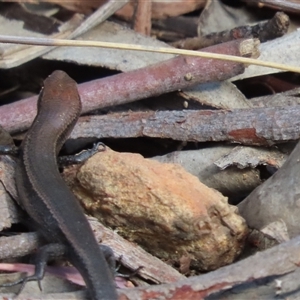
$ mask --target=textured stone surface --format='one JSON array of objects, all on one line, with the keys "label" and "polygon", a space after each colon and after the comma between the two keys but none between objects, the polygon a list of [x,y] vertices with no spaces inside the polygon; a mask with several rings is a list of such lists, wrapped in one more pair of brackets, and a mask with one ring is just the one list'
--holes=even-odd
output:
[{"label": "textured stone surface", "polygon": [[100,219],[103,223],[112,227],[129,240],[134,241],[156,256],[176,262],[184,255],[188,255],[191,259],[191,266],[203,270],[211,270],[232,262],[241,251],[247,231],[245,221],[238,215],[236,207],[227,204],[227,199],[218,192],[205,186],[194,176],[188,173],[180,166],[173,164],[167,164],[143,158],[140,154],[124,153],[118,153],[108,149],[93,156],[82,166],[77,174],[77,178],[72,187],[74,191],[89,213]]}]

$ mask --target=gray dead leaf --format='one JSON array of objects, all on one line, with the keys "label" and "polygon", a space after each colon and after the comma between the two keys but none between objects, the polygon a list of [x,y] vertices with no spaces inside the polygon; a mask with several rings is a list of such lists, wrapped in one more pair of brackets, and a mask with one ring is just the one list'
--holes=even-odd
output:
[{"label": "gray dead leaf", "polygon": [[[270,41],[263,43],[259,46],[259,50],[261,54],[258,60],[267,61],[290,65],[296,67],[300,66],[299,54],[300,48],[300,31],[298,30],[280,38]],[[263,75],[270,74],[278,73],[283,71],[277,69],[251,65],[246,68],[244,73],[236,76],[230,79],[232,81],[244,79]]]},{"label": "gray dead leaf", "polygon": [[[23,21],[14,21],[17,25],[18,31],[14,30],[14,34],[10,33],[9,35],[29,37],[66,38],[71,39],[76,37],[87,31],[105,20],[128,2],[128,0],[119,2],[109,1],[101,6],[91,15],[82,22],[82,16],[78,14],[74,14],[72,18],[59,27],[59,33],[50,34],[50,36],[38,34],[32,31],[27,31],[23,29]],[[28,45],[18,45],[8,44],[2,51],[0,47],[0,53],[2,57],[2,63],[0,63],[0,68],[11,68],[31,60],[44,54],[55,48],[50,46],[41,46],[37,47]],[[11,20],[2,17],[2,20],[0,28],[4,31],[3,34],[7,35],[7,28],[12,28]]]},{"label": "gray dead leaf", "polygon": [[[19,36],[23,34],[24,35],[35,37],[43,37],[43,35],[38,33],[27,30],[23,28],[24,24],[22,21],[13,20],[9,20],[4,17],[0,15],[0,34],[3,35],[8,35]],[[0,50],[0,55],[1,59],[4,59],[6,55],[8,55],[17,51],[21,48],[26,48],[26,46],[23,46],[15,44],[9,44],[1,43]]]},{"label": "gray dead leaf", "polygon": [[253,14],[247,7],[231,7],[226,5],[219,0],[209,0],[206,5],[200,16],[198,26],[198,36],[205,35],[215,32],[223,31],[229,29],[239,26],[246,25],[258,21],[257,14]]},{"label": "gray dead leaf", "polygon": [[[78,64],[93,66],[99,66],[124,72],[144,67],[173,57],[176,55],[147,52],[112,49],[108,49],[96,47],[60,47],[43,56],[44,59],[63,61],[74,62]],[[93,29],[82,35],[78,40],[90,40],[108,42],[134,44],[147,46],[166,47],[171,47],[166,44],[152,38],[141,35],[128,28],[112,22],[106,21]]]},{"label": "gray dead leaf", "polygon": [[191,99],[201,103],[207,105],[217,108],[223,109],[246,108],[251,107],[251,104],[235,85],[228,81],[221,82],[214,82],[203,84],[198,85],[188,89],[182,90],[181,94],[184,98]]},{"label": "gray dead leaf", "polygon": [[217,160],[214,164],[223,170],[230,166],[235,165],[239,168],[242,169],[250,167],[253,168],[257,167],[259,165],[267,165],[280,168],[283,164],[289,155],[283,153],[276,149],[271,149],[252,147],[237,146],[229,153]]},{"label": "gray dead leaf", "polygon": [[289,236],[287,229],[286,223],[281,219],[278,219],[280,220],[271,223],[261,229],[261,232],[271,237],[280,243],[282,243],[287,241],[290,239]]},{"label": "gray dead leaf", "polygon": [[[9,44],[4,44],[2,43],[0,47],[0,68],[9,69],[18,66],[35,58],[49,51],[55,47],[43,46],[38,47],[29,45]],[[73,18],[59,27],[60,32],[49,36],[44,35],[23,29],[23,22],[21,21],[9,20],[0,16],[0,34],[7,35],[21,36],[30,37],[43,37],[60,38],[64,38],[68,37],[71,31],[78,26],[82,19],[76,14]]]}]

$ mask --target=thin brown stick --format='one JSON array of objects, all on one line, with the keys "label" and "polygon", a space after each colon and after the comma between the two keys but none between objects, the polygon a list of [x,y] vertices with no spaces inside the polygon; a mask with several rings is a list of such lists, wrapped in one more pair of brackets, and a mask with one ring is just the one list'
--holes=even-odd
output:
[{"label": "thin brown stick", "polygon": [[268,21],[264,21],[259,23],[255,25],[240,26],[229,30],[220,32],[216,32],[203,36],[189,38],[177,41],[171,44],[172,46],[180,49],[184,49],[195,50],[221,43],[240,38],[258,38],[262,42],[263,42],[279,37],[283,36],[287,32],[289,25],[289,17],[285,13],[281,12],[277,12],[273,18]]},{"label": "thin brown stick", "polygon": [[256,4],[260,7],[268,6],[277,10],[299,13],[300,9],[300,4],[298,0],[285,0],[287,1],[279,0],[255,0],[251,1],[251,3],[247,0],[242,0],[248,4],[254,5]]},{"label": "thin brown stick", "polygon": [[150,35],[151,31],[151,26],[152,6],[152,1],[150,0],[136,0],[136,6],[134,14],[134,29],[135,31],[145,35]]}]

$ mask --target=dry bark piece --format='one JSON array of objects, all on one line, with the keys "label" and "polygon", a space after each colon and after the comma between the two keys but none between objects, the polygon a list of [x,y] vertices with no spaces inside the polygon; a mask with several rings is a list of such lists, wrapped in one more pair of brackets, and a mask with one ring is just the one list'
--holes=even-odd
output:
[{"label": "dry bark piece", "polygon": [[185,278],[185,276],[181,274],[175,269],[170,266],[159,259],[153,256],[137,245],[122,238],[119,234],[112,230],[106,227],[94,218],[90,217],[89,220],[96,237],[99,240],[104,244],[112,248],[114,252],[116,258],[121,258],[120,260],[121,264],[129,269],[134,271],[142,267],[138,272],[138,276],[142,278],[148,282],[150,281],[156,283],[163,283],[174,282],[181,279]]},{"label": "dry bark piece", "polygon": [[226,291],[215,294],[205,298],[207,300],[224,300],[259,299],[281,299],[298,300],[300,296],[298,285],[299,278],[300,274],[300,270],[296,269],[294,272],[290,273],[280,276],[274,276],[269,278],[265,278],[248,283],[241,284]]},{"label": "dry bark piece", "polygon": [[255,107],[265,107],[284,106],[299,105],[300,103],[300,96],[299,98],[300,92],[300,88],[296,88],[291,90],[273,95],[270,95],[259,97],[252,98],[248,101],[250,101],[252,106]]},{"label": "dry bark piece", "polygon": [[35,251],[38,246],[41,245],[41,241],[39,239],[37,234],[35,233],[25,233],[17,235],[8,237],[4,237],[4,236],[0,238],[0,259],[3,260],[8,258],[25,256]]},{"label": "dry bark piece", "polygon": [[282,166],[284,162],[287,158],[287,155],[283,153],[276,149],[257,148],[251,147],[247,147],[237,146],[232,151],[216,161],[215,160],[215,164],[221,169],[225,169],[230,166],[235,165],[239,168],[242,169],[250,167],[255,169],[259,165],[265,165],[272,166],[278,168]]},{"label": "dry bark piece", "polygon": [[228,205],[227,200],[218,192],[203,185],[197,178],[186,172],[179,166],[171,164],[162,164],[153,160],[145,159],[140,155],[128,153],[117,153],[109,149],[92,157],[81,168],[77,175],[78,183],[73,186],[73,190],[77,196],[83,203],[87,211],[109,226],[116,228],[118,232],[130,240],[137,242],[156,256],[178,262],[183,255],[189,255],[191,259],[191,266],[198,269],[211,270],[232,262],[241,251],[247,230],[246,224],[238,214],[234,206]]},{"label": "dry bark piece", "polygon": [[300,134],[298,130],[300,123],[299,117],[300,111],[299,106],[289,106],[291,107],[258,108],[215,111],[206,110],[198,111],[188,110],[178,111],[138,112],[116,113],[100,116],[89,116],[80,118],[70,137],[71,139],[84,138],[117,138],[140,137],[170,138],[174,140],[198,142],[211,141],[228,141],[251,145],[260,145],[269,146],[281,142],[300,139]]},{"label": "dry bark piece", "polygon": [[257,188],[244,200],[238,205],[241,213],[245,218],[249,226],[256,229],[260,229],[268,224],[276,221],[283,220],[287,227],[290,237],[294,237],[300,234],[299,216],[300,210],[299,200],[300,190],[300,179],[299,175],[300,171],[300,143],[298,143],[290,156],[281,168],[270,178],[263,184]]}]

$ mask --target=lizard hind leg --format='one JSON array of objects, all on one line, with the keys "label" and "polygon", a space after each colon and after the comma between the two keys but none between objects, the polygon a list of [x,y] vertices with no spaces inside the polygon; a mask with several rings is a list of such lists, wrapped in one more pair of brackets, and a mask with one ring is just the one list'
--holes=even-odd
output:
[{"label": "lizard hind leg", "polygon": [[25,286],[27,282],[32,281],[37,281],[38,283],[39,288],[42,292],[41,282],[44,277],[45,271],[45,267],[47,264],[47,262],[58,258],[64,257],[66,253],[66,248],[63,244],[51,243],[53,244],[48,244],[40,248],[35,255],[34,259],[35,261],[35,271],[33,275],[24,277],[19,279],[16,281],[8,283],[2,284],[1,283],[1,287],[9,287],[14,286],[18,284],[22,284],[17,294],[18,295],[21,293]]}]

